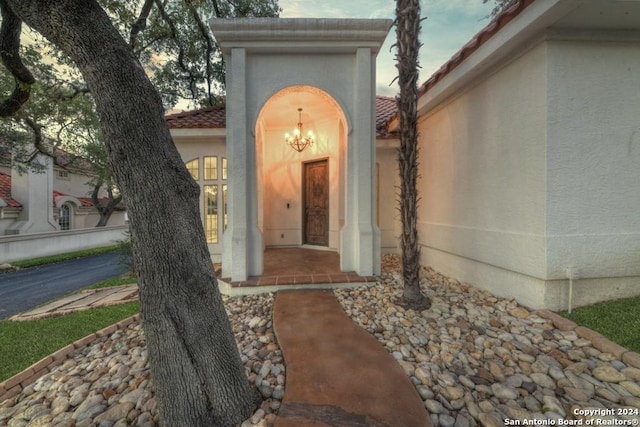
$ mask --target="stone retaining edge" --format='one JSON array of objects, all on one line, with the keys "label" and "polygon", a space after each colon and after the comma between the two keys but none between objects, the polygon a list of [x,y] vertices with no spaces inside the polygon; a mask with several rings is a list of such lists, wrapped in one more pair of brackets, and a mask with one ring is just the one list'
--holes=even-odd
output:
[{"label": "stone retaining edge", "polygon": [[538,316],[551,321],[557,329],[564,331],[575,331],[577,335],[582,338],[590,340],[595,348],[604,353],[610,353],[614,355],[620,360],[626,364],[634,367],[640,369],[640,354],[629,350],[622,346],[611,341],[597,332],[583,326],[579,326],[574,322],[548,310],[539,310],[535,312]]},{"label": "stone retaining edge", "polygon": [[[0,402],[13,397],[40,377],[63,363],[76,349],[81,348],[105,336],[110,335],[119,329],[123,329],[141,318],[139,313],[80,339],[35,363],[21,372],[0,383]],[[629,350],[611,341],[595,331],[578,325],[574,322],[548,310],[539,310],[532,312],[540,317],[551,321],[557,329],[564,331],[575,331],[577,335],[592,342],[594,347],[602,352],[613,354],[623,362],[636,368],[640,369],[640,354]]]},{"label": "stone retaining edge", "polygon": [[74,351],[94,342],[98,339],[112,334],[117,330],[125,328],[135,322],[140,320],[140,314],[138,313],[80,339],[33,364],[21,372],[7,379],[0,384],[0,403],[15,396],[20,393],[23,389],[54,368],[64,363]]}]

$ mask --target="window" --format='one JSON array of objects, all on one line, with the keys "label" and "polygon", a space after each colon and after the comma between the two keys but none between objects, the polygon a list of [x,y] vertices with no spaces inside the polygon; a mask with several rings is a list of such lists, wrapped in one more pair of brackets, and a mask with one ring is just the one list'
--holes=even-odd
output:
[{"label": "window", "polygon": [[204,180],[218,180],[218,164],[216,156],[209,156],[204,158]]},{"label": "window", "polygon": [[[204,213],[205,218],[204,225],[207,243],[218,243],[218,185],[206,185],[204,188]],[[206,173],[206,167],[205,169],[205,175]]]},{"label": "window", "polygon": [[222,187],[223,207],[223,231],[226,230],[227,226],[227,186],[225,183]]},{"label": "window", "polygon": [[70,180],[69,174],[68,171],[58,171],[58,179],[63,180]]},{"label": "window", "polygon": [[189,172],[195,181],[199,179],[199,159],[194,159],[184,164]]},{"label": "window", "polygon": [[69,205],[65,203],[60,208],[58,222],[61,230],[66,231],[71,229],[71,216],[72,210]]},{"label": "window", "polygon": [[222,159],[222,178],[223,180],[227,180],[227,159],[228,158],[224,157]]}]

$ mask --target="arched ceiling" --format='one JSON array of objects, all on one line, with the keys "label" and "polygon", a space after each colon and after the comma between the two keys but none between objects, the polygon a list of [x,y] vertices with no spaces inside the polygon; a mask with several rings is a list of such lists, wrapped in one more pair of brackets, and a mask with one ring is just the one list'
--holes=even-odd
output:
[{"label": "arched ceiling", "polygon": [[280,129],[293,130],[298,122],[298,107],[303,109],[301,117],[305,132],[314,128],[314,124],[328,120],[338,120],[344,117],[341,109],[336,101],[326,92],[311,86],[292,86],[281,90],[268,99],[258,116],[258,123],[263,125],[267,129]]}]

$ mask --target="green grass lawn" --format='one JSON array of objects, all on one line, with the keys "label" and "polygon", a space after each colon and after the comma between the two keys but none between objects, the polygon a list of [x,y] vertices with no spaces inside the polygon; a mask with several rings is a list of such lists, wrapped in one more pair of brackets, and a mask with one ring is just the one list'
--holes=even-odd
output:
[{"label": "green grass lawn", "polygon": [[84,289],[94,289],[110,287],[119,286],[130,284],[137,283],[137,277],[118,277],[107,279],[103,281],[97,283]]},{"label": "green grass lawn", "polygon": [[101,307],[54,318],[19,322],[6,320],[0,321],[0,376],[0,382],[20,372],[34,363],[75,341],[108,326],[133,315],[140,311],[138,302],[124,304],[106,307]]},{"label": "green grass lawn", "polygon": [[59,262],[88,256],[100,254],[117,250],[119,249],[119,245],[114,245],[112,246],[104,247],[56,255],[12,262],[11,265],[21,268],[26,268],[41,265]]},{"label": "green grass lawn", "polygon": [[[98,308],[74,313],[65,316],[38,320],[16,322],[5,320],[0,321],[0,378],[0,382],[20,372],[25,368],[71,343],[88,335],[137,313],[139,309],[139,302],[133,302],[125,304]],[[16,267],[25,268],[109,252],[119,249],[118,245],[20,261],[11,263]],[[115,277],[95,284],[88,288],[99,288],[122,285],[137,282],[137,277]]]},{"label": "green grass lawn", "polygon": [[635,297],[605,302],[585,307],[578,308],[569,315],[564,311],[562,315],[581,325],[596,331],[613,341],[629,349],[640,353],[640,297]]}]

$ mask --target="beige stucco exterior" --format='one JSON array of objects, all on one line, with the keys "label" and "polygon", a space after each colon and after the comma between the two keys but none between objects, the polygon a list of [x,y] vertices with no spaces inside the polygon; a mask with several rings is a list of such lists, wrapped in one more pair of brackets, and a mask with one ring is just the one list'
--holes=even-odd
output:
[{"label": "beige stucco exterior", "polygon": [[[569,1],[535,2],[501,30],[505,35],[494,37],[420,99],[421,177],[420,241],[423,246],[423,263],[454,277],[535,308],[563,309],[586,304],[607,299],[640,294],[640,188],[638,106],[640,102],[640,47],[640,22],[618,19],[629,14],[638,17],[638,5],[622,2],[586,2],[580,7]],[[569,276],[574,277],[572,295],[569,291]],[[600,20],[595,20],[596,11],[603,11]]]}]

